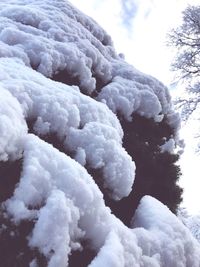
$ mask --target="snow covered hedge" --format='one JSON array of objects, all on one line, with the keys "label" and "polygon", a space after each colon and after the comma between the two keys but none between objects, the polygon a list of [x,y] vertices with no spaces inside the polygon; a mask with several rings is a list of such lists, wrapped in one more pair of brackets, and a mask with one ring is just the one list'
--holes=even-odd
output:
[{"label": "snow covered hedge", "polygon": [[[151,194],[173,209],[180,201],[181,190],[174,190],[178,173],[173,151],[178,139],[179,118],[173,110],[168,90],[157,80],[140,72],[128,64],[115,52],[110,37],[90,18],[80,12],[66,0],[3,0],[0,4],[0,181],[1,221],[0,236],[1,266],[6,267],[20,266],[39,267],[46,266],[51,267],[82,266],[98,267],[163,266],[169,267],[180,266],[200,266],[200,247],[189,232],[169,209],[153,197],[144,195]],[[164,168],[166,160],[172,168],[169,176],[171,181],[162,186]],[[160,187],[174,201],[172,206],[159,195]],[[142,171],[156,168],[156,171],[146,176]],[[149,187],[148,182],[152,182],[153,176],[157,177]],[[158,195],[152,191],[156,186]],[[139,205],[134,215],[135,208],[140,200]],[[136,195],[140,187],[143,191]],[[145,134],[143,128],[146,124]]]}]

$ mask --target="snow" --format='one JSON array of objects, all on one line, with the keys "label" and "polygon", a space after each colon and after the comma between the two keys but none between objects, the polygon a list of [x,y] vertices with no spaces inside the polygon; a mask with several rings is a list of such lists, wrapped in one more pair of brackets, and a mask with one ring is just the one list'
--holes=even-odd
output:
[{"label": "snow", "polygon": [[[0,18],[1,26],[0,41],[4,43],[3,48],[5,57],[7,53],[12,57],[16,56],[22,59],[26,65],[33,67],[46,76],[50,77],[55,73],[60,70],[66,69],[71,74],[77,77],[80,81],[80,85],[85,91],[92,92],[95,88],[95,80],[92,76],[92,70],[106,82],[111,78],[110,69],[110,64],[107,59],[109,48],[104,49],[102,42],[109,47],[110,43],[110,37],[93,21],[79,13],[66,1],[51,1],[51,6],[48,1],[23,1],[25,0],[15,1],[14,7],[12,0],[0,3]],[[102,52],[105,56],[105,58],[101,56]],[[8,50],[11,45],[11,51]]]},{"label": "snow", "polygon": [[29,267],[38,267],[36,259],[35,259],[31,261],[29,265]]},{"label": "snow", "polygon": [[[129,194],[133,184],[134,178],[135,166],[131,158],[122,147],[122,138],[123,134],[121,126],[116,116],[109,110],[105,104],[99,103],[89,97],[85,96],[79,92],[76,87],[72,87],[47,79],[42,75],[27,67],[23,63],[17,62],[13,63],[11,59],[0,58],[1,72],[7,74],[4,79],[0,82],[9,92],[13,94],[20,103],[27,120],[31,119],[36,121],[34,125],[35,132],[40,135],[44,135],[49,132],[57,134],[58,138],[65,143],[66,149],[74,152],[82,150],[85,155],[85,161],[94,169],[102,168],[105,181],[105,186],[109,188],[113,193],[113,197],[118,199]],[[13,67],[17,69],[13,74]]]},{"label": "snow", "polygon": [[[48,266],[56,266],[65,267],[67,263],[67,256],[71,249],[70,244],[72,248],[76,248],[80,246],[77,242],[77,244],[72,240],[76,240],[79,237],[81,237],[81,231],[78,227],[79,213],[78,209],[74,206],[72,201],[66,198],[63,192],[58,190],[53,190],[49,197],[48,197],[46,205],[42,208],[40,210],[39,218],[35,225],[30,242],[30,246],[38,247],[45,256],[50,257],[50,262],[49,260]],[[62,245],[65,244],[65,246]]]},{"label": "snow", "polygon": [[104,246],[101,248],[98,254],[98,255],[89,266],[90,267],[99,267],[101,266],[110,267],[114,266],[119,267],[124,266],[125,262],[125,260],[123,256],[124,250],[119,238],[115,232],[113,231],[112,230],[109,234]]},{"label": "snow", "polygon": [[14,160],[21,157],[23,146],[22,147],[23,138],[27,133],[27,127],[25,121],[24,123],[24,118],[22,110],[19,103],[16,98],[15,98],[7,91],[2,87],[0,87],[0,161]]},{"label": "snow", "polygon": [[186,208],[179,207],[178,217],[183,223],[191,232],[195,238],[196,238],[199,243],[200,241],[200,214],[198,213],[194,215],[190,215],[192,214],[188,213],[188,209],[187,211]]},{"label": "snow", "polygon": [[193,235],[198,241],[199,243],[200,241],[200,217],[198,213],[197,215],[191,216],[189,216],[186,220],[185,218],[184,223],[189,229]]},{"label": "snow", "polygon": [[[177,217],[169,212],[168,208],[163,205],[159,202],[151,197],[145,196],[142,200],[137,211],[134,219],[133,220],[133,227],[144,227],[142,240],[145,241],[145,232],[148,237],[148,242],[143,244],[145,248],[146,253],[155,254],[159,253],[159,262],[160,266],[199,266],[200,255],[199,252],[199,248],[190,233],[177,218]],[[141,237],[141,234],[138,228],[138,237]]]},{"label": "snow", "polygon": [[[74,77],[79,81],[79,86],[84,93],[91,94],[96,88],[99,79],[102,84],[102,93],[99,94],[98,100],[106,101],[107,105],[114,111],[120,111],[129,120],[131,113],[136,111],[140,114],[149,118],[156,118],[161,111],[165,115],[173,111],[168,90],[164,85],[151,76],[145,75],[134,68],[124,61],[122,57],[117,55],[114,49],[110,38],[94,21],[78,11],[66,1],[52,1],[50,6],[49,1],[31,0],[28,2],[24,0],[17,0],[13,6],[13,0],[7,0],[0,4],[0,41],[2,49],[1,57],[16,57],[22,59],[27,66],[32,67],[47,77],[51,77],[62,70],[66,71],[67,75]],[[123,92],[119,96],[119,90]]]},{"label": "snow", "polygon": [[[168,89],[154,78],[140,72],[125,62],[123,58],[116,54],[110,38],[97,23],[74,8],[67,0],[3,0],[0,5],[0,161],[22,159],[23,163],[20,178],[11,197],[5,201],[4,206],[16,225],[24,220],[32,220],[35,224],[28,241],[31,248],[36,248],[48,259],[48,267],[68,266],[69,257],[74,250],[82,250],[81,240],[87,240],[97,255],[88,266],[95,267],[101,266],[118,267],[142,266],[147,267],[176,267],[189,266],[198,267],[200,262],[200,246],[187,229],[163,204],[149,196],[143,198],[132,221],[132,229],[126,226],[106,207],[103,194],[92,176],[87,172],[86,167],[102,171],[102,184],[110,193],[109,197],[118,200],[128,195],[134,186],[135,164],[123,147],[122,141],[124,133],[116,114],[120,113],[127,120],[131,120],[132,113],[137,113],[148,118],[153,118],[157,123],[165,117],[176,133],[180,123],[178,115],[173,109]],[[63,70],[71,77],[76,78],[78,86],[52,81],[53,76]],[[63,146],[63,153],[43,139],[52,133]],[[163,149],[172,151],[176,136],[172,136],[170,143],[164,145]],[[28,266],[37,267],[37,262],[34,258]],[[97,99],[90,97],[93,92]],[[30,123],[34,125],[30,130]]]},{"label": "snow", "polygon": [[[121,221],[112,214],[109,208],[105,206],[102,194],[92,178],[80,164],[75,161],[32,134],[29,134],[26,139],[25,148],[24,152],[25,156],[22,175],[18,186],[15,190],[13,197],[6,201],[7,210],[14,218],[18,222],[24,219],[37,219],[36,223],[29,241],[30,246],[38,247],[41,252],[49,259],[48,266],[66,266],[67,264],[70,251],[80,249],[79,241],[83,237],[90,240],[92,247],[99,252],[96,258],[91,262],[91,266],[116,266],[142,266],[146,267],[149,266],[198,266],[200,261],[200,247],[197,242],[177,217],[170,212],[167,207],[151,197],[147,196],[143,198],[133,219],[133,229],[130,229],[123,225]],[[21,212],[21,207],[16,206],[19,203],[24,203],[24,212]]]},{"label": "snow", "polygon": [[160,113],[162,109],[159,101],[157,96],[144,87],[142,91],[136,86],[135,82],[121,77],[116,76],[111,83],[104,87],[99,95],[97,99],[103,102],[115,113],[120,112],[128,120],[130,120],[132,113],[136,112],[141,115],[146,117],[153,118]]},{"label": "snow", "polygon": [[[16,202],[22,201],[25,205],[26,209],[30,206],[35,207],[43,205],[49,195],[49,192],[56,187],[65,187],[66,193],[72,199],[76,196],[73,194],[79,195],[76,200],[82,206],[84,206],[93,199],[93,195],[92,191],[97,187],[91,177],[87,174],[85,169],[75,161],[63,153],[60,152],[51,145],[41,140],[34,135],[31,134],[26,137],[24,145],[24,165],[20,182],[14,193],[13,198],[8,200],[8,206],[11,207],[11,212],[13,212],[12,205]],[[20,220],[20,215],[15,207],[15,219]],[[95,192],[96,196],[103,196],[99,193]],[[71,182],[71,188],[66,186]],[[26,193],[28,188],[30,191],[29,195]],[[31,209],[30,212],[33,213],[34,209]],[[91,183],[91,190],[89,187]]]},{"label": "snow", "polygon": [[173,153],[175,149],[175,143],[174,139],[170,138],[172,139],[170,139],[162,145],[160,147],[162,153],[165,152]]},{"label": "snow", "polygon": [[73,151],[74,150],[76,151],[81,148],[83,149],[89,164],[92,168],[97,169],[103,168],[103,175],[105,179],[105,187],[113,191],[112,193],[114,198],[118,200],[124,196],[128,196],[131,190],[133,183],[133,178],[135,167],[130,156],[115,142],[118,141],[119,137],[116,133],[115,129],[111,128],[109,129],[103,125],[92,122],[85,125],[84,129],[75,129],[71,128],[68,133],[67,142],[69,143],[68,148]]}]

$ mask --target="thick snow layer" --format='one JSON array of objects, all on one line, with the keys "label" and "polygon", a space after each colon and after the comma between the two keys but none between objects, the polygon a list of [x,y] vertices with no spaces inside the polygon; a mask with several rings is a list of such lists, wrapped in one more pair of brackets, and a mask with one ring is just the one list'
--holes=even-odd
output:
[{"label": "thick snow layer", "polygon": [[2,87],[0,87],[0,160],[5,161],[9,159],[14,160],[21,157],[23,146],[22,147],[23,138],[27,133],[27,127],[24,118],[22,110],[19,103],[16,98],[15,98],[7,91]]},{"label": "thick snow layer", "polygon": [[[0,84],[12,94],[15,96],[14,101],[19,101],[23,110],[26,120],[35,120],[34,131],[40,135],[44,135],[49,133],[56,133],[59,139],[65,143],[66,150],[76,153],[76,158],[79,157],[78,153],[83,152],[85,157],[82,161],[83,164],[88,163],[92,168],[96,169],[103,168],[103,173],[105,187],[109,188],[112,193],[113,198],[119,199],[129,194],[133,185],[135,166],[131,158],[122,147],[121,141],[123,134],[122,129],[116,116],[110,111],[106,105],[98,102],[87,96],[80,93],[77,87],[72,87],[50,80],[33,70],[27,67],[21,62],[13,62],[13,59],[4,58],[0,58],[0,62],[2,78]],[[22,115],[22,126],[25,126],[25,120]],[[13,74],[13,68],[17,69]],[[16,120],[12,127],[18,122]],[[15,114],[14,107],[12,112]]]},{"label": "thick snow layer", "polygon": [[[116,130],[121,138],[123,135],[122,129],[115,115],[104,105],[95,101],[91,98],[80,93],[78,87],[74,86],[68,86],[48,79],[39,73],[25,66],[19,59],[0,58],[0,63],[1,67],[0,74],[0,83],[16,97],[22,106],[24,114],[26,118],[36,118],[40,116],[43,121],[48,121],[49,129],[54,132],[58,131],[59,127],[59,135],[63,136],[66,128],[75,127],[83,127],[87,122],[96,121],[111,126],[116,129]],[[42,129],[38,129],[38,134],[43,133]],[[60,125],[63,125],[64,132],[62,132]],[[37,123],[38,127],[42,122],[38,121]]]},{"label": "thick snow layer", "polygon": [[104,87],[99,95],[98,99],[105,102],[114,112],[119,111],[128,119],[130,115],[134,112],[136,112],[143,116],[156,119],[160,114],[168,114],[171,110],[171,99],[167,88],[160,82],[151,76],[145,75],[133,67],[129,65],[123,60],[119,61],[115,60],[113,63],[113,79],[111,83]]},{"label": "thick snow layer", "polygon": [[112,128],[108,131],[108,127],[94,122],[92,122],[85,125],[84,129],[77,129],[71,128],[68,135],[67,141],[69,144],[68,146],[70,150],[75,150],[79,152],[78,148],[84,148],[85,156],[89,163],[92,168],[96,169],[103,168],[103,174],[105,178],[105,187],[113,190],[112,194],[114,198],[119,199],[124,196],[127,196],[130,192],[133,182],[134,166],[132,161],[125,151],[122,150],[121,146],[117,145],[115,139],[118,140],[118,135],[116,135],[116,131]]},{"label": "thick snow layer", "polygon": [[[45,256],[50,257],[50,262],[49,260],[48,266],[55,266],[66,267],[67,260],[67,255],[70,253],[71,249],[76,249],[80,247],[78,243],[74,241],[81,237],[81,231],[77,226],[79,218],[80,218],[79,211],[75,206],[74,208],[73,202],[65,197],[65,195],[62,191],[58,190],[53,190],[50,194],[44,207],[40,209],[38,221],[35,225],[32,236],[30,240],[30,245],[34,247],[38,247]],[[55,254],[51,255],[53,250]]]},{"label": "thick snow layer", "polygon": [[85,238],[90,240],[92,246],[98,253],[96,257],[90,264],[91,267],[104,266],[120,266],[124,267],[135,266],[153,267],[161,266],[165,267],[184,266],[191,266],[198,267],[200,262],[200,247],[197,242],[177,217],[170,212],[165,206],[158,201],[148,196],[143,198],[133,219],[133,229],[130,229],[123,225],[119,219],[112,215],[110,209],[105,206],[102,194],[92,178],[81,165],[72,159],[33,135],[27,135],[25,142],[24,161],[22,174],[19,185],[16,189],[12,198],[6,201],[7,210],[14,218],[18,222],[23,219],[37,219],[36,223],[29,241],[30,246],[37,247],[49,260],[48,266],[66,266],[68,261],[68,256],[71,250],[75,250],[80,249],[80,239]]},{"label": "thick snow layer", "polygon": [[98,99],[102,101],[115,113],[119,111],[129,120],[131,115],[135,112],[139,113],[143,116],[146,114],[147,117],[156,117],[162,110],[160,103],[156,95],[150,90],[148,90],[148,86],[141,88],[144,90],[140,90],[139,86],[136,85],[135,82],[121,77],[120,76],[116,76],[111,83],[104,87],[102,91],[99,95]]},{"label": "thick snow layer", "polygon": [[[167,114],[172,111],[171,103],[168,89],[162,84],[154,78],[140,72],[124,61],[121,57],[117,55],[112,45],[110,37],[92,20],[77,10],[68,1],[28,0],[5,0],[0,3],[0,57],[12,57],[20,58],[26,65],[35,69],[44,75],[50,77],[64,70],[68,76],[75,77],[82,91],[90,94],[97,88],[100,81],[102,91],[99,95],[98,100],[105,102],[114,112],[118,111],[128,119],[133,112],[137,112],[145,117],[157,119],[160,113]],[[174,128],[178,128],[177,124]]]},{"label": "thick snow layer", "polygon": [[[116,201],[128,195],[134,186],[135,164],[122,146],[123,131],[115,113],[121,113],[128,121],[134,112],[158,122],[165,118],[176,131],[179,125],[179,119],[173,109],[167,88],[155,79],[136,70],[115,53],[110,37],[91,19],[77,10],[67,0],[5,0],[0,2],[0,161],[23,159],[23,164],[21,174],[12,196],[4,204],[6,210],[16,224],[24,220],[31,220],[35,222],[33,230],[28,238],[29,246],[37,249],[48,259],[48,267],[67,267],[70,254],[75,250],[82,250],[82,240],[87,241],[97,255],[90,263],[90,267],[128,267],[132,266],[141,267],[200,267],[200,246],[178,219],[161,203],[150,197],[143,198],[133,219],[133,228],[128,228],[112,214],[110,208],[105,206],[103,195],[92,177],[85,168],[101,170],[103,180],[102,184]],[[62,70],[69,78],[76,79],[78,86],[73,86],[50,80]],[[41,138],[54,135],[62,145],[63,153]],[[31,267],[38,266],[34,258],[30,263]],[[95,100],[85,94],[97,96]]]},{"label": "thick snow layer", "polygon": [[[12,1],[7,0],[0,3],[0,38],[2,49],[0,55],[20,58],[29,66],[33,67],[46,76],[50,77],[55,73],[60,70],[66,69],[71,76],[76,76],[80,82],[80,86],[89,93],[95,89],[95,79],[92,74],[93,72],[105,82],[111,80],[111,70],[110,63],[107,58],[110,58],[110,54],[116,56],[110,46],[111,42],[110,38],[96,23],[79,12],[66,1],[51,1],[50,5],[48,0],[43,1],[39,0],[32,0],[28,1],[24,0]],[[105,50],[104,46],[108,46]]]},{"label": "thick snow layer", "polygon": [[[139,245],[143,248],[143,252],[151,255],[155,257],[159,263],[158,267],[159,266],[167,266],[171,267],[176,266],[199,266],[200,262],[200,248],[194,240],[190,234],[189,230],[184,227],[182,223],[178,220],[176,216],[170,213],[167,207],[166,207],[156,200],[149,196],[145,196],[142,200],[137,211],[133,220],[133,227],[144,227],[143,233],[140,232],[140,229],[136,228],[135,231],[139,241]],[[156,253],[160,249],[159,255]],[[144,239],[146,234],[146,240]]]}]

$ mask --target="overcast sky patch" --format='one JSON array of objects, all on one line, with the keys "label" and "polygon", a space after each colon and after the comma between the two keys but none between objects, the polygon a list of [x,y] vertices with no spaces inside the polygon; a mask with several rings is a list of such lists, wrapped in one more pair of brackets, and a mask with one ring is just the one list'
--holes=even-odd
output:
[{"label": "overcast sky patch", "polygon": [[121,4],[122,10],[121,14],[122,18],[122,22],[126,28],[127,26],[128,30],[132,25],[132,20],[133,20],[137,13],[138,8],[138,4],[137,1],[133,0],[121,0]]}]

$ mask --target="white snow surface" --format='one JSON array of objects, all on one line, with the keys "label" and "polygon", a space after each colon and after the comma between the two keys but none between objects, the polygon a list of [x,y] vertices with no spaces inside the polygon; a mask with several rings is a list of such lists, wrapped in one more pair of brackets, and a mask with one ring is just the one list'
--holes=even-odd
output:
[{"label": "white snow surface", "polygon": [[[101,169],[103,176],[103,186],[109,190],[112,198],[118,200],[128,195],[134,186],[135,164],[122,146],[123,131],[115,113],[121,113],[127,120],[131,120],[131,113],[136,112],[143,116],[159,121],[167,117],[168,123],[177,130],[179,126],[179,118],[173,110],[168,89],[154,78],[143,74],[128,64],[116,54],[110,38],[97,23],[77,10],[67,0],[2,0],[0,4],[0,161],[23,159],[23,165],[19,182],[16,187],[13,196],[5,202],[6,210],[12,217],[16,224],[23,220],[36,220],[35,226],[29,239],[29,246],[38,248],[48,259],[48,267],[68,267],[68,259],[73,250],[81,250],[81,240],[89,240],[91,246],[98,255],[90,263],[89,267],[142,267],[200,267],[200,246],[187,229],[163,204],[148,196],[143,198],[132,221],[133,228],[126,227],[105,205],[102,193],[92,177],[86,170],[86,165],[94,169]],[[77,79],[79,86],[73,86],[51,80],[53,76],[64,69],[69,76]],[[41,139],[53,133],[63,145],[64,153]],[[88,96],[98,89],[99,84],[103,85],[95,100]],[[32,134],[27,132],[31,121],[33,125]],[[29,266],[37,266],[36,259]]]},{"label": "white snow surface", "polygon": [[2,87],[0,87],[0,160],[5,161],[9,159],[14,160],[21,157],[23,147],[22,144],[23,138],[27,133],[27,127],[24,118],[21,106],[15,97],[14,97],[7,91]]},{"label": "white snow surface", "polygon": [[97,99],[105,102],[114,112],[118,111],[128,119],[133,112],[137,112],[144,116],[156,119],[160,112],[167,115],[172,109],[169,92],[165,86],[154,78],[143,74],[127,63],[119,56],[116,53],[112,45],[111,39],[100,26],[90,18],[80,12],[71,5],[68,1],[48,0],[32,0],[28,1],[24,0],[5,0],[0,2],[0,44],[1,48],[0,53],[0,57],[16,57],[21,59],[26,65],[35,69],[47,77],[51,77],[62,70],[66,70],[67,75],[77,78],[79,86],[83,92],[90,94],[96,89],[96,85],[100,81],[102,89]]},{"label": "white snow surface", "polygon": [[175,142],[173,138],[170,139],[164,143],[164,144],[160,146],[160,149],[162,153],[166,152],[171,153],[173,154],[175,149]]},{"label": "white snow surface", "polygon": [[187,226],[195,238],[200,242],[200,217],[199,213],[195,215],[193,215],[189,214],[187,210],[184,208],[180,208],[179,211],[178,215],[179,219],[183,222],[183,224]]},{"label": "white snow surface", "polygon": [[22,175],[18,186],[16,189],[12,198],[6,201],[7,210],[14,218],[18,222],[23,219],[37,219],[30,241],[30,246],[37,247],[45,255],[49,258],[48,266],[66,266],[68,262],[68,256],[72,250],[80,249],[79,242],[81,238],[89,239],[93,248],[98,252],[96,258],[91,262],[90,266],[94,267],[101,266],[142,266],[146,267],[163,266],[169,267],[180,266],[193,266],[198,267],[200,260],[200,247],[198,243],[192,236],[188,229],[163,204],[149,196],[144,197],[139,206],[133,219],[133,229],[128,228],[117,218],[112,214],[109,208],[105,206],[102,194],[92,178],[80,164],[43,141],[34,135],[28,134],[25,140],[25,156]]},{"label": "white snow surface", "polygon": [[[122,140],[123,132],[116,116],[110,111],[106,105],[98,102],[87,96],[81,94],[77,87],[68,86],[48,79],[39,73],[25,66],[23,62],[14,62],[9,58],[0,58],[1,73],[3,78],[0,83],[6,89],[15,96],[14,100],[19,102],[23,111],[24,117],[22,115],[23,125],[26,124],[25,120],[35,120],[34,129],[38,135],[44,135],[49,133],[56,133],[59,139],[64,143],[66,149],[77,154],[81,149],[85,156],[85,161],[94,169],[102,168],[105,181],[105,187],[110,189],[114,198],[119,199],[129,194],[133,185],[135,169],[134,163],[122,146]],[[5,154],[7,147],[1,152]],[[15,108],[13,110],[14,116],[16,116]],[[17,70],[13,74],[13,68]],[[15,133],[9,132],[16,135]]]}]

